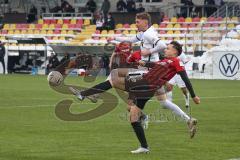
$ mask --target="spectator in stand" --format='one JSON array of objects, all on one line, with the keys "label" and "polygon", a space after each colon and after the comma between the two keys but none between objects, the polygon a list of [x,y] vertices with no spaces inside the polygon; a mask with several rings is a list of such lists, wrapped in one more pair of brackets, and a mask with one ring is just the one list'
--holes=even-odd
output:
[{"label": "spectator in stand", "polygon": [[49,59],[49,64],[47,66],[47,71],[46,69],[47,74],[52,70],[54,69],[60,64],[56,54],[55,55],[52,51],[50,58]]},{"label": "spectator in stand", "polygon": [[113,18],[111,13],[108,13],[108,15],[105,23],[104,24],[104,28],[107,30],[114,30],[115,28],[115,20]]},{"label": "spectator in stand", "polygon": [[128,0],[127,3],[127,11],[130,12],[136,12],[136,5],[134,1],[132,0]]},{"label": "spectator in stand", "polygon": [[125,10],[127,7],[126,3],[122,0],[119,0],[117,3],[117,11],[121,12],[125,11]]},{"label": "spectator in stand", "polygon": [[104,53],[104,54],[101,59],[101,64],[102,62],[101,67],[105,69],[106,75],[107,77],[110,73],[109,62],[110,62],[109,57],[108,55]]},{"label": "spectator in stand", "polygon": [[70,55],[68,53],[64,53],[64,57],[60,60],[61,65],[62,64],[70,60]]},{"label": "spectator in stand", "polygon": [[208,5],[205,7],[206,16],[208,17],[212,15],[217,9],[215,6],[214,8],[215,2],[214,0],[205,0],[204,3],[204,5]]},{"label": "spectator in stand", "polygon": [[96,15],[96,19],[94,21],[93,19],[93,23],[96,25],[96,29],[102,31],[104,28],[104,23],[105,21],[102,14],[98,14],[100,15]]},{"label": "spectator in stand", "polygon": [[111,5],[109,0],[104,0],[101,7],[101,10],[104,16],[104,19],[108,18],[107,17],[107,15],[109,12]]},{"label": "spectator in stand", "polygon": [[27,20],[28,23],[31,23],[35,21],[37,16],[37,9],[33,4],[32,7],[30,9]]},{"label": "spectator in stand", "polygon": [[145,8],[143,7],[141,3],[139,3],[139,7],[136,9],[137,13],[145,12]]},{"label": "spectator in stand", "polygon": [[159,21],[160,23],[163,22],[165,15],[165,13],[164,12],[160,12]]},{"label": "spectator in stand", "polygon": [[94,13],[97,7],[96,2],[93,0],[88,0],[88,3],[87,1],[86,6],[87,10],[93,13]]},{"label": "spectator in stand", "polygon": [[192,11],[194,4],[192,1],[193,0],[181,0],[181,5],[182,3],[183,7],[181,7],[181,16],[185,18],[191,15],[192,13]]},{"label": "spectator in stand", "polygon": [[75,11],[73,7],[70,5],[68,4],[67,3],[63,9],[63,12],[65,13],[69,12],[67,13],[74,13]]}]

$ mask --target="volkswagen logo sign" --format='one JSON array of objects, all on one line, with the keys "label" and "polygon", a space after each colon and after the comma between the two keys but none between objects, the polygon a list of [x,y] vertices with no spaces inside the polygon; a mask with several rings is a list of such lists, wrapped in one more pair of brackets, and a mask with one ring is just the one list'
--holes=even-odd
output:
[{"label": "volkswagen logo sign", "polygon": [[238,72],[240,67],[239,60],[234,54],[229,53],[224,55],[223,55],[220,60],[219,63],[219,69],[223,75],[227,77],[231,77],[235,76]]}]

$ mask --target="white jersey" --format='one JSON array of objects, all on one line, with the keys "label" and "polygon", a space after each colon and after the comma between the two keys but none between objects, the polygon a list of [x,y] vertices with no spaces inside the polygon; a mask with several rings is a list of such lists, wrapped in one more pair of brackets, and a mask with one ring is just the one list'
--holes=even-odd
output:
[{"label": "white jersey", "polygon": [[146,30],[147,31],[137,33],[137,35],[132,37],[116,37],[115,39],[122,42],[123,41],[136,42],[141,41],[141,44],[140,49],[142,50],[146,50],[146,49],[150,50],[151,54],[146,56],[142,56],[141,58],[142,60],[155,62],[159,61],[159,52],[164,49],[166,48],[166,44],[159,40],[161,39],[158,38],[158,34],[153,26],[152,26]]},{"label": "white jersey", "polygon": [[[140,42],[141,40],[141,44],[140,48],[141,50],[150,49],[154,48],[156,43],[158,43],[159,40],[158,35],[158,34],[153,26],[152,26],[149,28],[144,32],[139,32],[136,36],[136,37]],[[147,56],[141,56],[141,58],[142,60],[154,62],[159,61],[159,53],[157,52],[152,53],[151,55]]]}]

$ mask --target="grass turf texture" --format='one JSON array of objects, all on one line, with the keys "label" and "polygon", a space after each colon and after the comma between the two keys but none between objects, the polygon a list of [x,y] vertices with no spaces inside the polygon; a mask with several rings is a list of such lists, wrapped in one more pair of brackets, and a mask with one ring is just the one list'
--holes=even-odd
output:
[{"label": "grass turf texture", "polygon": [[[69,122],[63,121],[57,118],[54,111],[56,103],[63,99],[73,99],[75,103],[70,110],[76,113],[85,111],[93,108],[98,105],[92,104],[87,100],[83,102],[78,102],[73,96],[61,94],[54,91],[49,87],[45,76],[7,75],[0,75],[0,160],[28,160],[32,159],[37,160],[90,160],[94,159],[103,160],[108,159],[151,160],[155,160],[159,159],[164,160],[174,159],[197,160],[222,160],[240,157],[240,115],[240,94],[239,90],[240,86],[240,81],[208,80],[191,80],[194,86],[197,94],[202,97],[200,106],[194,105],[191,101],[193,116],[199,119],[198,133],[195,138],[191,140],[188,135],[187,128],[184,122],[171,119],[167,122],[159,122],[158,118],[149,124],[149,129],[145,131],[151,151],[151,154],[141,155],[134,155],[130,154],[130,150],[136,149],[138,145],[137,139],[129,123],[125,117],[126,113],[126,106],[121,99],[117,108],[111,112],[99,118],[85,122]],[[167,115],[171,117],[170,111],[162,109],[154,98],[145,108],[145,112],[154,116],[161,114]],[[92,87],[92,83],[84,83],[80,77],[71,77],[67,79],[67,84],[72,84]],[[184,106],[183,98],[177,87],[174,92],[174,99],[177,104]],[[95,83],[103,81],[103,77],[93,83]],[[114,94],[116,94],[114,90],[110,90]]]}]

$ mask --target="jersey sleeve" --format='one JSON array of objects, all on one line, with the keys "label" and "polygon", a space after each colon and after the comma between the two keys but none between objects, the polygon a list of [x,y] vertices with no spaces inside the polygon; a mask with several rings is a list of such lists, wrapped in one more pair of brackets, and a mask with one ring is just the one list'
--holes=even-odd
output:
[{"label": "jersey sleeve", "polygon": [[185,71],[184,64],[177,58],[175,59],[173,64],[176,70],[176,72],[178,72]]}]

